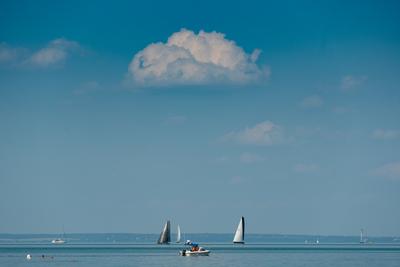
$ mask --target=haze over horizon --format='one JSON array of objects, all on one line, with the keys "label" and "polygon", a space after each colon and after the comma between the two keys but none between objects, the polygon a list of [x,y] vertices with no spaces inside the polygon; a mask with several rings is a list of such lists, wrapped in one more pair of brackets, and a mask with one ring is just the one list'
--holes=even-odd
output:
[{"label": "haze over horizon", "polygon": [[159,233],[166,219],[180,225],[185,233],[233,233],[241,216],[246,217],[246,229],[249,233],[337,235],[358,235],[361,227],[371,236],[400,236],[400,16],[400,4],[395,1],[329,1],[321,3],[310,1],[248,1],[244,4],[207,0],[197,4],[178,1],[119,2],[115,5],[102,1],[70,2],[39,1],[2,1],[0,8],[0,233],[61,233],[64,226],[66,233]]}]

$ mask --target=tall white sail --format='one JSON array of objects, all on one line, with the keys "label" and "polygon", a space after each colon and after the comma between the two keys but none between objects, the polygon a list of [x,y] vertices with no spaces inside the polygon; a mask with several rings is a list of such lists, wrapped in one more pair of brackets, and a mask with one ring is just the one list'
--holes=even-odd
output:
[{"label": "tall white sail", "polygon": [[168,220],[165,224],[163,229],[157,242],[159,244],[169,244],[171,240],[170,233],[170,221]]},{"label": "tall white sail", "polygon": [[177,238],[176,243],[180,243],[181,241],[181,232],[179,224],[177,227]]},{"label": "tall white sail", "polygon": [[244,218],[245,217],[241,217],[236,231],[235,234],[233,241],[233,243],[237,243],[244,244],[245,225]]},{"label": "tall white sail", "polygon": [[368,241],[365,234],[364,229],[361,229],[360,232],[360,243],[367,243]]}]

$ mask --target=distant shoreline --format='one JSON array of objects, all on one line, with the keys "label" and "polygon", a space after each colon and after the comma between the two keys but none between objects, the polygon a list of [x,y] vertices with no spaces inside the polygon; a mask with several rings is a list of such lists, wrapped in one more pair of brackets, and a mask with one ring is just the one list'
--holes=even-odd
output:
[{"label": "distant shoreline", "polygon": [[[246,243],[294,243],[298,244],[351,243],[359,243],[360,236],[356,235],[349,236],[341,235],[315,235],[293,234],[258,234],[248,233],[246,236]],[[155,243],[159,235],[158,233],[152,233],[146,234],[140,233],[65,233],[64,238],[70,243],[78,244],[89,243]],[[0,233],[0,244],[9,243],[21,243],[25,242],[41,244],[49,242],[60,235],[60,233],[30,234]],[[189,239],[201,242],[232,243],[233,233],[183,233],[183,240]],[[396,236],[367,236],[370,243],[400,243],[400,237]],[[172,238],[174,241],[175,233],[172,233]]]}]

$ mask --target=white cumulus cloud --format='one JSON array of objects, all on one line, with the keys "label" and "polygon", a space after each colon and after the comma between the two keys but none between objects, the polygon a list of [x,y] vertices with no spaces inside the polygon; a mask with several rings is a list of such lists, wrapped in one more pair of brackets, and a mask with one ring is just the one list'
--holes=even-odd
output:
[{"label": "white cumulus cloud", "polygon": [[45,47],[33,53],[27,61],[28,64],[38,66],[45,67],[59,63],[64,62],[71,53],[80,50],[80,46],[77,42],[68,40],[63,38],[59,38],[52,41]]},{"label": "white cumulus cloud", "polygon": [[129,66],[128,77],[135,84],[142,86],[196,85],[201,84],[223,83],[242,84],[257,82],[267,78],[269,74],[269,69],[265,66],[260,66],[256,64],[258,58],[261,51],[257,48],[250,54],[247,53],[233,41],[226,39],[224,34],[216,32],[207,32],[201,31],[197,34],[192,31],[185,29],[181,29],[180,31],[172,34],[168,39],[166,43],[159,42],[150,44],[134,56]]},{"label": "white cumulus cloud", "polygon": [[223,139],[233,141],[241,144],[262,145],[266,146],[275,144],[283,142],[283,132],[281,127],[277,125],[270,121],[265,121],[260,123],[259,123],[252,127],[247,127],[240,131],[233,131],[225,135]]}]

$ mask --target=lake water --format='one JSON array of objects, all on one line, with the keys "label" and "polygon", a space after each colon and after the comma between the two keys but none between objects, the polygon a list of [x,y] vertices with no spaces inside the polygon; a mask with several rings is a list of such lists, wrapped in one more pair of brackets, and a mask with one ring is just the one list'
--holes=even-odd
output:
[{"label": "lake water", "polygon": [[[10,235],[0,234],[0,266],[28,266],[32,267],[41,266],[87,266],[198,266],[204,267],[213,266],[230,267],[243,266],[247,267],[270,266],[317,266],[321,267],[328,266],[361,266],[366,267],[381,266],[400,266],[400,243],[398,238],[394,237],[370,238],[369,244],[358,244],[358,237],[283,235],[247,235],[245,245],[233,245],[231,242],[232,234],[187,234],[188,239],[197,241],[206,248],[211,250],[210,256],[196,257],[183,257],[178,255],[179,250],[183,248],[183,245],[174,244],[168,245],[153,245],[158,235],[144,234],[70,234],[64,237],[68,243],[61,245],[54,245],[50,244],[55,235]],[[27,254],[33,255],[31,260],[26,259]]]}]

